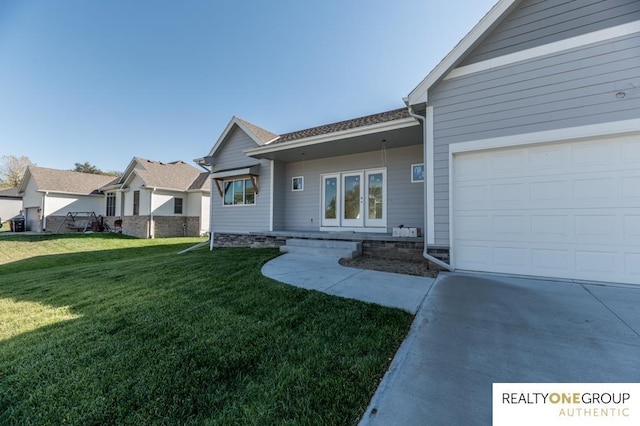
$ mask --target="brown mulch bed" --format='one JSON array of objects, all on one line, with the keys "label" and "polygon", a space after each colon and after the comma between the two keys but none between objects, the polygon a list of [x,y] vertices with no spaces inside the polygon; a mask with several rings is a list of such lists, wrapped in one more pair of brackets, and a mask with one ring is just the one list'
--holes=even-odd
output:
[{"label": "brown mulch bed", "polygon": [[421,262],[390,259],[382,259],[362,256],[354,259],[340,259],[340,265],[362,269],[367,269],[408,275],[412,275],[430,277],[434,277],[437,275],[437,271],[429,270],[427,261]]}]

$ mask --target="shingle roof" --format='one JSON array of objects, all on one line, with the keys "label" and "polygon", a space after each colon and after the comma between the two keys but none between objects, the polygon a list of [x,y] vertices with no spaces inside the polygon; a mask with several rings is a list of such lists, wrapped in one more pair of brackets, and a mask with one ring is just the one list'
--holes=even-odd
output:
[{"label": "shingle roof", "polygon": [[114,180],[113,176],[109,176],[46,168],[33,166],[29,166],[27,172],[36,183],[38,190],[43,191],[70,193],[86,195],[96,193],[99,188]]},{"label": "shingle roof", "polygon": [[134,158],[140,166],[135,169],[136,174],[144,181],[145,186],[177,190],[182,191],[189,190],[194,182],[201,177],[202,171],[182,161],[178,161],[167,163],[159,162],[136,157]]},{"label": "shingle roof", "polygon": [[10,187],[12,188],[1,189],[0,192],[0,198],[14,198],[19,199],[17,198],[22,198],[22,194],[19,193],[19,187]]},{"label": "shingle roof", "polygon": [[236,116],[235,119],[243,125],[247,127],[247,129],[251,131],[263,144],[265,144],[279,137],[278,135],[271,132],[253,124]]},{"label": "shingle roof", "polygon": [[208,179],[209,175],[209,172],[201,172],[199,176],[196,178],[188,189],[191,190],[203,190],[210,191],[210,180]]},{"label": "shingle roof", "polygon": [[287,133],[282,135],[276,140],[272,144],[285,142],[342,131],[363,127],[386,122],[410,117],[408,110],[404,108],[393,110],[352,119],[310,128]]}]

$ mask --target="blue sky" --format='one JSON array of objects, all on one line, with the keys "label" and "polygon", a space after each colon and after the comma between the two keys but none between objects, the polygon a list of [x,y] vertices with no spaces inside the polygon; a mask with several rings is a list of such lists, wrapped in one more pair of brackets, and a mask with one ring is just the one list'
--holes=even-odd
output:
[{"label": "blue sky", "polygon": [[0,155],[26,156],[38,166],[65,169],[86,161],[105,171],[122,171],[134,155],[158,161],[190,160],[206,155],[234,114],[277,134],[402,107],[402,100],[480,19],[497,0],[330,0],[314,1],[288,0],[254,1],[232,0],[189,1],[137,0],[0,0]]}]

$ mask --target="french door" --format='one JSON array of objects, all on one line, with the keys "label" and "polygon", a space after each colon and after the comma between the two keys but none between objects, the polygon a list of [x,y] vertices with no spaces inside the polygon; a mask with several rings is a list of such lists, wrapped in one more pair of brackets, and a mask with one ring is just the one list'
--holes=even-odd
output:
[{"label": "french door", "polygon": [[322,184],[322,217],[321,226],[330,227],[350,229],[373,228],[386,228],[386,169],[372,169],[323,175],[321,180]]}]

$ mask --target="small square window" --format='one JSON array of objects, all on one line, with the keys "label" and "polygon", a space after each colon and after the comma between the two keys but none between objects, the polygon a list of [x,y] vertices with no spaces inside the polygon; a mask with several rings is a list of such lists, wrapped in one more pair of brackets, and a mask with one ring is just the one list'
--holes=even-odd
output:
[{"label": "small square window", "polygon": [[304,187],[304,177],[300,176],[296,177],[292,177],[292,191],[303,191]]},{"label": "small square window", "polygon": [[411,182],[414,183],[420,182],[424,182],[424,174],[425,168],[423,163],[419,164],[412,164],[411,167]]}]

